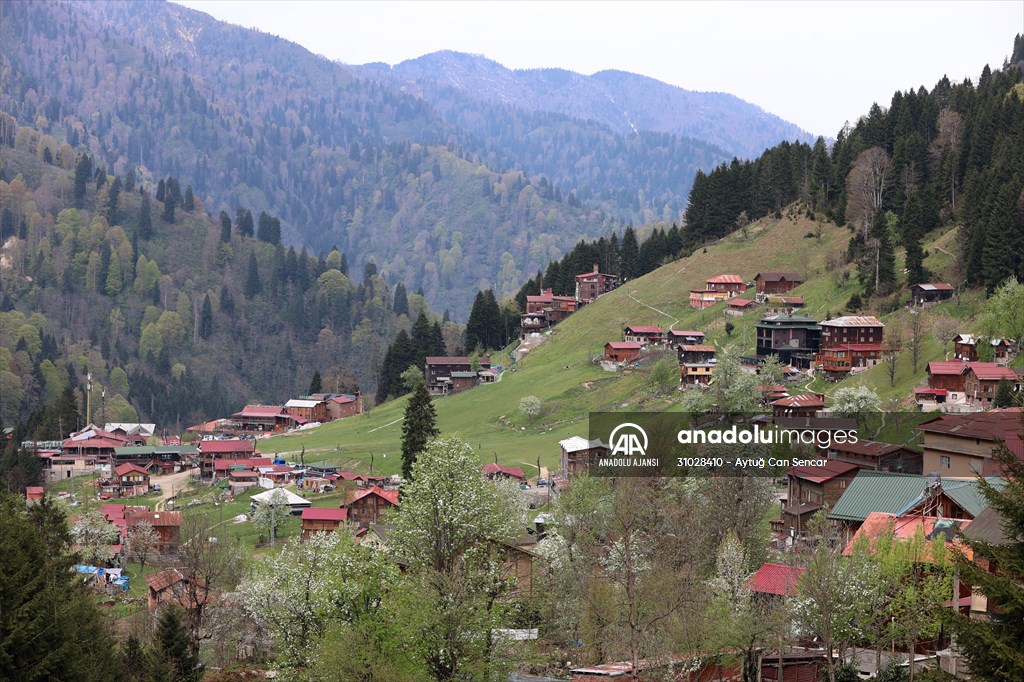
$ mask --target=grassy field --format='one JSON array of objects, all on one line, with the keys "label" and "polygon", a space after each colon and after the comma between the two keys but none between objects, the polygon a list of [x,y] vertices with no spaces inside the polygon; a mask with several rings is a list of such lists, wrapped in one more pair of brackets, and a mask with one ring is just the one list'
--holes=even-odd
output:
[{"label": "grassy field", "polygon": [[[703,330],[709,343],[753,355],[755,340],[754,326],[761,310],[733,319],[723,314],[723,303],[699,312],[688,307],[689,291],[716,274],[738,274],[750,282],[759,271],[798,271],[806,281],[790,294],[804,296],[806,305],[799,313],[821,319],[841,315],[848,300],[859,289],[853,264],[842,265],[842,254],[850,239],[850,231],[828,224],[821,226],[792,209],[779,220],[769,218],[754,224],[745,239],[737,234],[628,283],[571,316],[552,331],[550,340],[531,351],[521,362],[506,369],[500,382],[434,401],[442,434],[461,436],[479,450],[481,460],[522,467],[529,477],[536,474],[536,461],[547,467],[558,466],[558,441],[573,435],[586,435],[588,411],[672,409],[671,402],[654,396],[647,377],[653,361],[646,361],[638,368],[612,374],[591,363],[608,341],[621,339],[621,329],[629,324]],[[358,416],[325,425],[314,430],[258,441],[262,453],[283,453],[294,459],[303,448],[307,464],[321,461],[368,473],[372,454],[374,473],[393,474],[400,470],[401,423],[407,399],[400,398]],[[884,364],[837,383],[814,380],[805,390],[833,391],[839,387],[863,382],[879,391],[886,409],[911,406],[906,396],[925,379],[926,362],[945,357],[941,342],[926,331],[915,373],[909,352],[901,353],[892,386]],[[963,331],[972,331],[984,297],[977,293],[968,293],[959,304],[947,302],[925,311],[925,328],[939,314],[963,320]],[[940,281],[953,259],[948,253],[954,229],[930,234],[926,264]],[[530,394],[542,398],[542,416],[529,420],[517,410],[520,399]],[[880,317],[888,324],[906,313],[901,310]],[[512,360],[504,353],[493,361],[508,366]],[[726,334],[726,321],[731,319],[736,328]],[[897,268],[902,266],[902,253],[897,253]]]}]

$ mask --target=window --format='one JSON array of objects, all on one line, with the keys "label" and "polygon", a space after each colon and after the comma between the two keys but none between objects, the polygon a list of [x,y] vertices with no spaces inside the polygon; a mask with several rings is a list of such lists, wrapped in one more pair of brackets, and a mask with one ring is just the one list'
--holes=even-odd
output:
[{"label": "window", "polygon": [[940,468],[949,469],[951,464],[949,456],[940,456]]}]

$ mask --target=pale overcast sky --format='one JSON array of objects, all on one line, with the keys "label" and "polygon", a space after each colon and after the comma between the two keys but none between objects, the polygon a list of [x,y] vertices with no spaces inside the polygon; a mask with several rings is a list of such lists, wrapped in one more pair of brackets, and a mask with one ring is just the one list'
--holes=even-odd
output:
[{"label": "pale overcast sky", "polygon": [[944,73],[956,82],[968,77],[975,81],[986,63],[997,69],[1010,53],[1015,33],[1024,33],[1024,0],[956,2],[811,1],[803,2],[739,2],[500,1],[419,2],[186,0],[179,2],[230,23],[256,28],[286,38],[330,59],[349,64],[380,62],[392,64],[443,49],[480,54],[511,68],[560,67],[588,75],[607,68],[631,71],[691,90],[729,92],[816,133],[834,137],[845,121],[854,121],[876,101],[886,107],[894,91],[924,86],[930,89]]}]

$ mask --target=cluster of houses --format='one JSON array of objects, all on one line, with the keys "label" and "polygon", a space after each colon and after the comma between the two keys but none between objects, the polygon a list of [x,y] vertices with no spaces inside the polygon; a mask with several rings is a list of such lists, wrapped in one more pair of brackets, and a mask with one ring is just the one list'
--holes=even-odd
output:
[{"label": "cluster of houses", "polygon": [[285,431],[310,425],[323,423],[363,413],[363,403],[361,394],[315,393],[289,400],[283,405],[247,405],[229,417],[214,420],[190,427],[186,431],[205,437],[218,436],[254,436]]},{"label": "cluster of houses", "polygon": [[555,296],[550,288],[542,290],[539,295],[530,295],[526,297],[525,310],[521,315],[521,328],[523,336],[544,331],[563,320],[581,307],[593,302],[604,294],[617,288],[621,283],[621,276],[600,272],[596,263],[591,272],[575,275],[575,291],[573,296]]},{"label": "cluster of houses", "polygon": [[[870,316],[846,316],[819,322],[811,318],[784,313],[766,316],[756,324],[756,357],[747,358],[751,367],[770,355],[776,355],[794,373],[811,370],[823,372],[828,380],[839,380],[850,374],[875,366],[883,360],[890,347],[883,342],[884,326],[877,318]],[[704,332],[664,330],[660,327],[630,325],[623,330],[623,341],[608,342],[603,350],[606,362],[621,364],[638,361],[646,350],[659,347],[675,349],[678,356],[681,385],[706,385],[712,381],[716,359],[716,347],[704,343]]]},{"label": "cluster of houses", "polygon": [[[998,489],[1004,485],[994,453],[1003,444],[1019,458],[1024,459],[1024,424],[1021,407],[966,414],[940,414],[916,427],[921,437],[922,449],[862,439],[854,443],[833,439],[816,449],[822,465],[792,466],[786,471],[785,490],[779,493],[779,517],[772,521],[774,557],[749,578],[751,591],[766,598],[792,598],[798,595],[798,584],[803,571],[791,558],[808,540],[811,517],[824,510],[848,556],[859,539],[866,538],[871,548],[882,535],[892,533],[897,542],[910,540],[921,532],[927,540],[941,538],[972,558],[971,551],[957,535],[998,545],[1010,543],[1002,530],[1006,520],[988,502],[980,490],[979,476]],[[595,461],[610,455],[607,443],[577,436],[560,441],[562,474],[553,481],[563,489]],[[812,431],[856,428],[856,421],[822,417],[823,397],[815,394],[801,403],[789,402],[800,417],[775,415],[774,422],[784,428]],[[957,602],[947,605],[975,618],[986,618],[990,608],[986,596],[961,583]],[[616,664],[595,667],[592,679],[616,676],[610,673]],[[977,563],[985,570],[994,570],[980,557]]]}]

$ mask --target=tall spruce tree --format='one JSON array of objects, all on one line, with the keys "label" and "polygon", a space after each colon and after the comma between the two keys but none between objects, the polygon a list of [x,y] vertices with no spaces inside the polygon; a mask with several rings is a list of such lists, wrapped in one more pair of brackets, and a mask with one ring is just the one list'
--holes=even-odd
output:
[{"label": "tall spruce tree", "polygon": [[620,249],[620,260],[622,271],[620,274],[623,279],[631,279],[637,276],[639,264],[639,246],[635,231],[632,226],[628,226],[624,233]]},{"label": "tall spruce tree", "polygon": [[148,193],[143,191],[141,195],[140,210],[137,225],[137,234],[140,239],[147,240],[151,238],[153,233],[150,200]]},{"label": "tall spruce tree", "polygon": [[[1002,442],[992,455],[1002,470],[1004,486],[999,489],[983,478],[979,478],[977,484],[991,510],[997,513],[997,528],[981,539],[967,529],[965,540],[973,552],[973,560],[961,552],[956,558],[961,581],[987,597],[990,617],[981,619],[958,616],[959,647],[966,655],[973,678],[998,682],[1018,682],[1024,679],[1024,463]],[[1019,432],[1024,436],[1024,412]]]},{"label": "tall spruce tree", "polygon": [[251,299],[262,292],[262,286],[259,273],[258,263],[254,253],[250,253],[247,275],[245,285],[244,294],[247,299]]},{"label": "tall spruce tree", "polygon": [[406,482],[412,481],[412,469],[418,455],[424,448],[429,440],[437,436],[439,432],[436,427],[436,413],[425,383],[420,383],[415,390],[406,407],[402,429],[402,476]]},{"label": "tall spruce tree", "polygon": [[314,394],[322,392],[322,379],[319,370],[315,370],[311,380],[308,393],[311,395]]},{"label": "tall spruce tree", "polygon": [[170,678],[174,682],[197,682],[202,676],[202,670],[198,665],[199,661],[191,652],[188,633],[183,623],[179,609],[172,606],[162,608],[155,635],[156,648]]},{"label": "tall spruce tree", "polygon": [[230,242],[232,225],[231,222],[230,217],[227,212],[222,210],[219,217],[221,227],[220,240],[223,243]]},{"label": "tall spruce tree", "polygon": [[204,296],[200,317],[199,335],[203,339],[207,339],[212,335],[213,329],[213,313],[211,300],[208,293]]}]

